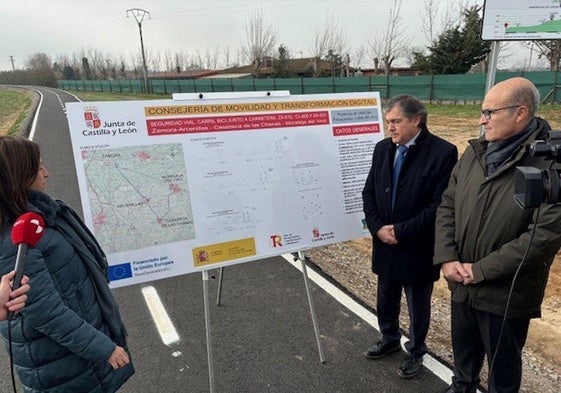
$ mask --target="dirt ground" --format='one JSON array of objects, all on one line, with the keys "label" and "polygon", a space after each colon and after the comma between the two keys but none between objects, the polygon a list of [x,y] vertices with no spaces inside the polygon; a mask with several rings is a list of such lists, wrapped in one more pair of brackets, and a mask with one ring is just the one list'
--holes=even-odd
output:
[{"label": "dirt ground", "polygon": [[[555,259],[551,270],[545,298],[542,308],[542,318],[532,320],[528,337],[523,356],[523,378],[521,392],[532,393],[540,392],[549,393],[561,393],[561,315],[561,252]],[[370,268],[371,238],[365,238],[349,242],[336,244],[307,251],[306,255],[312,263],[332,278],[368,307],[375,308],[376,279]],[[451,351],[450,330],[450,296],[445,282],[442,278],[436,283],[433,297],[431,329],[429,333],[428,342],[429,349],[433,355],[451,364],[453,360]],[[429,128],[436,134],[456,144],[461,154],[467,145],[467,140],[477,136],[479,132],[477,121],[463,118],[455,119],[451,118],[443,119],[429,117]],[[406,331],[408,327],[405,302],[403,303],[401,320],[402,328]],[[485,388],[486,374],[485,369],[482,374]],[[553,127],[560,127],[561,125],[551,121]],[[453,124],[454,132],[448,131]],[[365,342],[365,348],[372,344]]]}]

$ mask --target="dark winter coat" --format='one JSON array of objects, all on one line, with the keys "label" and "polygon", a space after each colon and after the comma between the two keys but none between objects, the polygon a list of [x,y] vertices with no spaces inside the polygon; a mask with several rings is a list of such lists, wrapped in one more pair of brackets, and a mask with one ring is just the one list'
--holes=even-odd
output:
[{"label": "dark winter coat", "polygon": [[[457,160],[457,148],[452,144],[430,133],[427,128],[423,127],[413,146],[410,147],[404,159],[397,186],[397,195],[393,212],[391,204],[392,175],[396,146],[389,137],[376,144],[373,155],[372,164],[363,192],[363,202],[367,226],[373,238],[372,270],[383,278],[394,278],[408,284],[433,282],[439,278],[439,270],[433,266],[434,234],[435,214],[452,169]],[[398,245],[389,245],[384,243],[375,235],[383,225],[394,224]]]},{"label": "dark winter coat", "polygon": [[503,316],[514,276],[526,252],[528,253],[516,279],[507,316],[529,318],[538,317],[551,264],[556,252],[561,248],[561,205],[542,204],[538,215],[538,209],[523,209],[516,204],[514,198],[514,186],[515,170],[517,166],[528,166],[546,169],[553,164],[542,156],[530,157],[527,146],[537,139],[545,139],[549,126],[544,120],[537,118],[537,128],[525,143],[517,149],[497,171],[487,177],[485,169],[485,156],[487,144],[483,137],[469,141],[470,145],[454,169],[437,214],[436,227],[435,263],[439,265],[445,262],[456,261],[471,263],[476,284],[465,285],[453,282],[448,283],[453,301],[466,304],[478,310]]},{"label": "dark winter coat", "polygon": [[[109,290],[99,286],[104,277],[104,261],[98,259],[103,255],[94,239],[77,235],[72,228],[82,228],[88,233],[83,224],[64,203],[52,200],[47,194],[31,191],[30,196],[30,209],[44,216],[46,224],[44,236],[34,248],[30,248],[24,272],[30,279],[31,287],[25,307],[11,324],[14,362],[18,376],[26,392],[47,392],[54,393],[71,392],[98,393],[115,392],[134,372],[132,363],[115,371],[107,361],[117,344],[126,348],[125,332],[118,314],[118,310]],[[0,234],[0,275],[13,270],[17,248],[11,243],[10,228],[5,228]],[[8,336],[8,322],[1,322],[0,329],[6,341]]]}]

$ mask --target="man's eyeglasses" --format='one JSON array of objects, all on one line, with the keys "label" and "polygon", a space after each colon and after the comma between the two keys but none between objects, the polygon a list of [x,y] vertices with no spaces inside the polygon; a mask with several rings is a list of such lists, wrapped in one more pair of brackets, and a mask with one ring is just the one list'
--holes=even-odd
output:
[{"label": "man's eyeglasses", "polygon": [[510,105],[512,106],[508,106],[495,109],[490,109],[482,110],[481,113],[485,118],[487,121],[491,120],[492,114],[496,113],[496,112],[504,110],[509,109],[515,108],[521,106],[519,105]]}]

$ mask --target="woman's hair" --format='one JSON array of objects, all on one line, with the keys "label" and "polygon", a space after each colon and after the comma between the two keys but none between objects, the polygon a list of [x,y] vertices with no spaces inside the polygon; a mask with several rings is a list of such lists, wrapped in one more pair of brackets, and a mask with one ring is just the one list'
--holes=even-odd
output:
[{"label": "woman's hair", "polygon": [[14,136],[0,136],[0,228],[16,220],[15,219],[28,210],[28,190],[37,175],[40,168],[40,150],[37,144],[22,137]]}]

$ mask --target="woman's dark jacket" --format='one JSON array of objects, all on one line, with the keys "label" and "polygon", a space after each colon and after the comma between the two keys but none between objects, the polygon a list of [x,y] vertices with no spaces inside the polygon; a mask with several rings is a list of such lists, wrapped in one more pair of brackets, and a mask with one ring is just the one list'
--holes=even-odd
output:
[{"label": "woman's dark jacket", "polygon": [[[17,374],[26,392],[76,393],[80,392],[97,393],[114,392],[135,372],[132,363],[115,371],[107,361],[117,345],[126,348],[125,330],[120,319],[117,306],[107,285],[104,256],[96,241],[73,211],[61,201],[55,201],[42,192],[30,191],[30,209],[43,216],[47,225],[44,235],[37,245],[29,250],[24,273],[30,277],[31,288],[28,293],[26,307],[10,322],[13,347],[13,356]],[[10,227],[5,227],[0,234],[0,274],[5,274],[14,268],[17,249],[11,242]],[[1,322],[0,329],[6,341],[8,337],[8,322]]]},{"label": "woman's dark jacket", "polygon": [[[439,278],[439,269],[433,266],[434,232],[435,214],[453,167],[457,161],[457,148],[452,144],[430,133],[427,128],[423,127],[413,146],[410,147],[404,159],[397,186],[397,195],[393,212],[391,204],[392,175],[396,146],[389,137],[377,143],[373,154],[372,165],[363,190],[363,203],[367,226],[373,238],[372,270],[385,279],[393,278],[409,284],[433,282]],[[393,224],[398,244],[390,245],[384,243],[375,235],[383,225]]]}]

